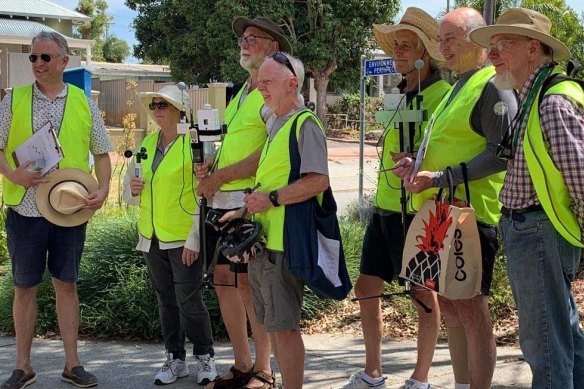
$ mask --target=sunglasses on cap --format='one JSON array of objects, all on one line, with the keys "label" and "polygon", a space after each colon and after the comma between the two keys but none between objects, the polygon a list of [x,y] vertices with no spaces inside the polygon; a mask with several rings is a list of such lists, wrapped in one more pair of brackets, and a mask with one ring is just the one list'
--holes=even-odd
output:
[{"label": "sunglasses on cap", "polygon": [[163,110],[169,107],[169,103],[165,102],[151,102],[148,106],[150,110],[155,110],[157,107],[159,110]]},{"label": "sunglasses on cap", "polygon": [[43,62],[47,63],[51,62],[52,59],[55,58],[61,57],[61,55],[52,55],[44,53],[42,54],[32,54],[28,56],[29,60],[31,63],[35,63],[39,57]]},{"label": "sunglasses on cap", "polygon": [[275,52],[270,58],[281,64],[285,65],[292,73],[294,77],[297,77],[296,73],[290,61],[286,55],[281,52]]}]

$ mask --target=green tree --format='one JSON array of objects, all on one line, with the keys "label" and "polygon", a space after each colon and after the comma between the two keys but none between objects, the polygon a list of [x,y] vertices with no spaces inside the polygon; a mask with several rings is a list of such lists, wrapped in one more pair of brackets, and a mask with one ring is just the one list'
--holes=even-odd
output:
[{"label": "green tree", "polygon": [[[372,23],[388,23],[397,12],[399,5],[398,0],[346,0],[342,1],[326,0],[252,0],[244,1],[222,0],[126,0],[126,5],[140,13],[134,22],[138,44],[133,50],[136,57],[156,62],[169,63],[173,79],[193,83],[205,83],[215,80],[239,82],[247,76],[238,63],[239,56],[235,38],[231,30],[231,21],[238,15],[269,17],[284,26],[295,53],[304,62],[307,73],[314,78],[317,95],[317,112],[321,119],[325,118],[326,108],[325,101],[327,88],[332,75],[340,69],[335,78],[335,85],[340,87],[348,85],[358,79],[360,57],[372,45]],[[191,16],[196,9],[196,17]]]},{"label": "green tree", "polygon": [[[111,21],[112,17],[106,13],[108,6],[107,1],[103,0],[79,0],[79,1],[76,11],[92,18],[92,20],[84,23],[76,27],[75,35],[80,38],[84,39],[95,40],[96,42],[92,51],[92,58],[95,60],[100,61],[104,59],[103,54],[103,41],[102,36],[107,26]],[[82,53],[82,57],[86,54]]]},{"label": "green tree", "polygon": [[121,63],[124,59],[128,57],[130,53],[130,48],[128,44],[125,40],[121,39],[116,36],[112,34],[107,38],[103,44],[103,56],[106,62],[110,62]]}]

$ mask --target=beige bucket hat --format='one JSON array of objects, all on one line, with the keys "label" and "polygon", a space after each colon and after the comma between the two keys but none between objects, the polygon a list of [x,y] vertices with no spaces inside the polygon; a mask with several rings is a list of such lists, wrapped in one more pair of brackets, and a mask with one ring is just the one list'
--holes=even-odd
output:
[{"label": "beige bucket hat", "polygon": [[440,52],[438,46],[438,32],[439,24],[433,17],[421,9],[414,7],[409,7],[406,10],[399,23],[394,25],[374,24],[373,28],[376,39],[385,53],[393,58],[394,32],[400,30],[408,30],[414,32],[422,41],[428,53],[433,59],[443,62],[444,58]]},{"label": "beige bucket hat", "polygon": [[49,174],[46,178],[48,182],[39,184],[36,191],[36,200],[37,206],[41,214],[49,221],[54,224],[65,227],[71,227],[80,225],[88,221],[96,210],[84,209],[85,201],[90,194],[99,188],[97,180],[90,174],[82,170],[73,168],[67,168],[65,169],[59,169]]},{"label": "beige bucket hat", "polygon": [[280,50],[291,54],[291,46],[284,34],[284,30],[280,26],[270,19],[262,17],[257,17],[251,20],[243,16],[239,16],[234,19],[232,23],[232,29],[237,37],[241,37],[246,29],[251,26],[258,28],[269,34],[279,43]]},{"label": "beige bucket hat", "polygon": [[553,60],[564,60],[570,58],[570,51],[566,45],[551,35],[551,30],[552,24],[549,18],[542,14],[533,10],[522,8],[509,8],[501,13],[494,25],[478,28],[470,33],[470,38],[476,43],[484,47],[488,47],[491,39],[494,35],[503,34],[514,34],[528,37],[539,41],[551,48],[553,52]]},{"label": "beige bucket hat", "polygon": [[[153,112],[149,109],[149,105],[154,97],[159,97],[176,107],[179,111],[185,109],[187,113],[187,117],[189,117],[189,113],[191,109],[191,100],[189,94],[184,90],[180,90],[177,85],[169,85],[162,88],[157,92],[142,92],[138,94],[141,106],[145,109],[150,119],[156,123],[156,118]],[[184,109],[183,106],[183,101],[184,103]]]}]

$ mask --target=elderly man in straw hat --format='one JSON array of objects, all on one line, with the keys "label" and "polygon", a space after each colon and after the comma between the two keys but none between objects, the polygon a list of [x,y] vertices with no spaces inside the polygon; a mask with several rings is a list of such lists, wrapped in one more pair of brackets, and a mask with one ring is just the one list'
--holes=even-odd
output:
[{"label": "elderly man in straw hat", "polygon": [[134,160],[129,167],[124,180],[124,200],[131,205],[138,205],[140,209],[138,224],[139,240],[136,249],[143,253],[149,272],[150,279],[157,295],[160,318],[166,351],[166,360],[154,379],[156,385],[170,384],[190,374],[186,360],[185,334],[193,344],[193,353],[197,369],[196,374],[197,384],[206,385],[217,377],[214,361],[213,341],[209,314],[203,299],[202,284],[204,269],[202,260],[198,260],[199,246],[198,233],[188,234],[193,224],[198,225],[196,196],[192,193],[197,184],[192,173],[191,145],[190,136],[177,133],[177,125],[180,120],[180,111],[190,112],[191,100],[188,93],[171,84],[155,92],[140,93],[140,103],[147,110],[149,116],[156,121],[160,129],[148,135],[139,147],[145,149],[148,158],[141,160],[142,171],[139,177],[136,173]]},{"label": "elderly man in straw hat", "polygon": [[[16,367],[11,377],[2,385],[3,389],[20,388],[35,381],[30,355],[37,313],[36,299],[37,291],[47,264],[56,294],[57,315],[65,352],[65,367],[61,378],[74,385],[87,387],[97,385],[97,378],[82,368],[77,351],[79,316],[79,306],[76,283],[85,236],[87,210],[98,210],[108,196],[111,168],[108,152],[111,147],[104,124],[97,107],[80,89],[63,81],[63,72],[69,61],[67,41],[57,32],[42,32],[33,38],[29,57],[36,82],[31,85],[16,88],[1,102],[0,112],[0,172],[3,176],[3,198],[8,207],[6,225],[15,291],[13,313],[17,344]],[[80,192],[78,187],[60,186],[69,197],[76,190],[84,199],[83,210],[69,209],[70,217],[63,217],[74,223],[59,224],[39,211],[34,196],[40,184],[50,185],[49,178],[32,169],[30,160],[17,167],[12,157],[13,151],[37,130],[44,126],[48,121],[54,129],[60,141],[64,156],[58,167],[50,170],[58,174],[58,169],[76,168],[89,173],[89,150],[94,155],[98,187]],[[51,205],[56,205],[57,199],[53,199]]]},{"label": "elderly man in straw hat", "polygon": [[[240,50],[240,65],[248,72],[249,76],[228,104],[225,113],[225,120],[228,132],[216,156],[202,166],[197,167],[198,193],[209,199],[210,208],[225,212],[244,207],[245,190],[254,186],[254,178],[258,165],[260,154],[267,137],[266,122],[270,114],[258,89],[258,72],[265,58],[278,51],[290,52],[291,48],[281,27],[272,20],[261,17],[250,19],[241,16],[234,19],[232,26],[233,31],[237,37]],[[232,344],[234,355],[234,366],[214,383],[214,389],[240,388],[245,385],[252,387],[261,387],[268,385],[260,378],[266,375],[271,376],[270,357],[270,340],[262,324],[257,322],[252,299],[252,295],[248,280],[247,264],[234,264],[218,252],[214,275],[215,288],[220,304],[221,313]],[[217,231],[207,226],[208,261],[212,260],[219,235]],[[248,342],[247,320],[249,320],[255,344],[255,362],[253,362]],[[235,287],[235,277],[237,277],[237,287]]]},{"label": "elderly man in straw hat", "polygon": [[550,34],[551,22],[546,16],[532,10],[513,8],[503,12],[494,25],[475,30],[470,38],[488,49],[488,56],[496,70],[495,84],[502,89],[515,89],[519,91],[521,114],[513,123],[510,134],[500,145],[501,156],[509,160],[508,168],[500,198],[503,205],[500,223],[507,259],[507,268],[514,297],[518,308],[520,344],[524,355],[533,373],[532,388],[581,388],[584,383],[584,335],[579,325],[579,313],[570,288],[580,261],[580,251],[583,246],[582,231],[584,223],[584,92],[578,83],[563,79],[555,61],[569,59],[569,49]]},{"label": "elderly man in straw hat", "polygon": [[458,8],[444,15],[439,28],[440,50],[445,58],[448,68],[459,75],[459,79],[437,108],[426,155],[418,172],[412,172],[412,161],[406,158],[399,162],[395,172],[405,178],[405,188],[414,193],[412,200],[417,209],[427,200],[432,198],[440,188],[448,187],[447,167],[452,167],[454,186],[464,182],[464,166],[467,167],[472,204],[476,215],[481,251],[482,273],[481,294],[469,299],[452,300],[439,296],[440,309],[447,325],[449,345],[457,388],[468,387],[469,380],[471,388],[490,388],[496,360],[496,348],[488,304],[488,298],[498,244],[497,227],[500,206],[497,197],[503,182],[505,163],[496,157],[497,146],[500,141],[517,109],[517,102],[513,91],[499,91],[493,83],[495,67],[486,65],[486,50],[470,40],[469,32],[486,24],[479,11],[469,8]]},{"label": "elderly man in straw hat", "polygon": [[[374,200],[375,210],[369,222],[364,241],[360,271],[355,287],[357,297],[378,296],[382,291],[384,282],[392,282],[400,272],[404,240],[402,227],[400,179],[392,174],[387,168],[393,165],[393,159],[401,157],[399,129],[387,128],[382,137],[383,151],[381,155],[380,170],[376,196]],[[419,92],[423,99],[423,107],[429,111],[429,117],[451,86],[442,79],[436,65],[444,60],[438,49],[438,24],[436,20],[419,8],[411,7],[406,10],[400,22],[395,25],[374,25],[375,35],[383,50],[394,59],[397,71],[404,76],[399,86],[400,91],[406,94],[406,104],[415,109],[419,103],[416,98]],[[382,374],[381,355],[382,325],[381,302],[379,298],[360,300],[360,312],[366,351],[366,361],[365,370],[353,375],[343,388],[385,387],[385,379]],[[440,323],[440,314],[435,294],[416,290],[416,296],[432,309],[432,313],[427,313],[416,304],[419,315],[418,340],[418,358],[412,377],[406,381],[405,388],[428,388],[428,376]],[[420,132],[424,126],[411,124],[406,130],[411,136],[410,152],[416,152],[424,135]],[[414,215],[410,206],[406,220],[408,225]],[[423,68],[416,70],[415,63],[418,59],[423,61]]]}]

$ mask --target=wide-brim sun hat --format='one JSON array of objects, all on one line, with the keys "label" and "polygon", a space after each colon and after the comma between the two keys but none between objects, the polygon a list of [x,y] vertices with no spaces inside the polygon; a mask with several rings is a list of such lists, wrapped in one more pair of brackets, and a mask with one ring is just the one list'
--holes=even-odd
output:
[{"label": "wide-brim sun hat", "polygon": [[279,43],[280,50],[291,54],[291,46],[284,34],[284,30],[280,26],[270,19],[262,17],[257,17],[253,19],[249,19],[240,15],[234,19],[232,23],[232,29],[237,37],[241,37],[247,28],[251,26],[261,29],[270,35]]},{"label": "wide-brim sun hat", "polygon": [[37,206],[42,216],[55,225],[66,227],[71,227],[80,225],[88,221],[95,212],[95,210],[87,209],[83,207],[88,196],[99,188],[97,180],[89,173],[79,169],[71,168],[55,170],[46,177],[47,182],[39,184],[36,190],[36,200]]},{"label": "wide-brim sun hat", "polygon": [[180,111],[185,110],[188,118],[191,108],[191,100],[189,94],[184,90],[180,90],[177,85],[167,85],[159,90],[158,92],[142,92],[138,94],[141,106],[145,109],[150,119],[156,123],[156,118],[154,115],[154,111],[149,110],[149,105],[152,101],[153,98],[158,97],[162,98],[167,102],[171,104]]},{"label": "wide-brim sun hat", "polygon": [[547,46],[553,51],[552,60],[564,60],[570,58],[570,51],[566,45],[551,35],[551,30],[552,24],[549,18],[542,14],[533,10],[522,8],[509,8],[501,13],[499,17],[493,25],[478,28],[470,33],[471,40],[483,47],[488,47],[493,36],[503,34],[513,34],[523,36],[540,41]]},{"label": "wide-brim sun hat", "polygon": [[393,50],[394,42],[394,35],[397,30],[407,30],[415,33],[419,37],[431,58],[441,62],[445,60],[439,50],[438,43],[439,39],[438,34],[439,23],[434,18],[424,11],[416,7],[409,7],[406,10],[399,23],[394,25],[378,24],[373,24],[373,28],[376,39],[384,52],[391,57],[395,56]]}]

